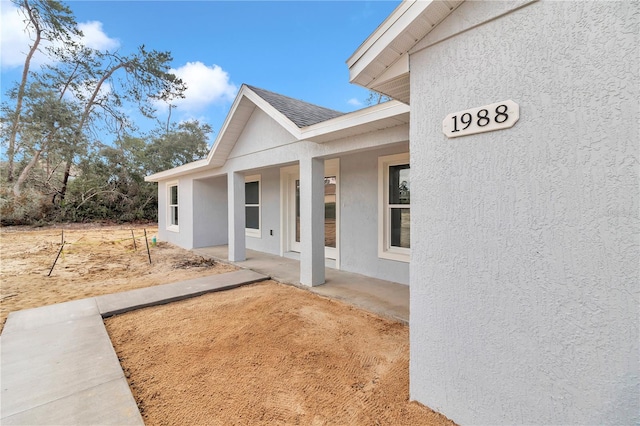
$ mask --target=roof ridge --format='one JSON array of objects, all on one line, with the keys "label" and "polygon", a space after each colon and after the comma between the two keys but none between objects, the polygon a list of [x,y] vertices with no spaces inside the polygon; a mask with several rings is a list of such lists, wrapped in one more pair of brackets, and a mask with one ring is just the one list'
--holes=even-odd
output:
[{"label": "roof ridge", "polygon": [[346,113],[317,105],[312,103],[253,86],[246,84],[245,85],[290,120],[299,128],[306,127],[315,124],[346,114]]}]

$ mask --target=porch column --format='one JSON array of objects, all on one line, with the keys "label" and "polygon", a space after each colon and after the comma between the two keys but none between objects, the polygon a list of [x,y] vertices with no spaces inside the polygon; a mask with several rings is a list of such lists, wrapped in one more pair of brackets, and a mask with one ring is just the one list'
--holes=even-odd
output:
[{"label": "porch column", "polygon": [[324,222],[324,159],[300,159],[300,237],[301,241],[300,270],[300,281],[302,285],[313,286],[325,283]]},{"label": "porch column", "polygon": [[233,262],[246,260],[245,220],[245,178],[243,174],[234,172],[230,172],[227,179],[228,191],[228,259]]}]

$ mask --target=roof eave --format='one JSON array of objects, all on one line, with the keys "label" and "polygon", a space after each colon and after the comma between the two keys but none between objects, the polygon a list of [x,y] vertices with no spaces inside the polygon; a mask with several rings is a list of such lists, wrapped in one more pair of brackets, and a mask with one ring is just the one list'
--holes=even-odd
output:
[{"label": "roof eave", "polygon": [[230,109],[211,149],[207,157],[209,164],[216,157],[216,153],[220,150],[220,146],[226,145],[222,142],[227,135],[232,122],[236,119],[236,112],[240,107],[241,102],[245,96],[246,92],[250,90],[247,86],[243,84],[240,89]]},{"label": "roof eave", "polygon": [[409,71],[407,55],[410,49],[424,37],[461,4],[465,0],[404,0],[354,53],[347,61],[351,82],[372,90],[375,90],[407,103],[409,99],[407,89]]},{"label": "roof eave", "polygon": [[[410,108],[407,104],[393,100],[353,112],[303,128],[301,134],[301,139],[319,143],[340,139],[344,136],[352,136],[355,134],[361,134],[369,132],[374,128],[379,129],[408,123]],[[380,126],[376,126],[376,123],[380,123],[384,121],[387,124]]]},{"label": "roof eave", "polygon": [[208,164],[207,159],[202,159],[189,163],[170,169],[147,176],[143,179],[147,182],[157,182],[169,180],[207,168]]},{"label": "roof eave", "polygon": [[[254,92],[247,85],[243,84],[240,89],[220,130],[206,158],[145,177],[145,181],[152,182],[164,181],[205,169],[211,169],[221,167],[225,164],[228,156],[240,133],[237,129],[244,128],[256,106],[264,111],[297,139],[300,140],[300,130],[294,123]],[[246,103],[245,99],[253,105],[253,107]]]},{"label": "roof eave", "polygon": [[413,1],[402,1],[396,8],[356,50],[346,61],[347,65],[350,69],[362,58],[395,23],[399,17],[403,15],[406,11],[412,5]]}]

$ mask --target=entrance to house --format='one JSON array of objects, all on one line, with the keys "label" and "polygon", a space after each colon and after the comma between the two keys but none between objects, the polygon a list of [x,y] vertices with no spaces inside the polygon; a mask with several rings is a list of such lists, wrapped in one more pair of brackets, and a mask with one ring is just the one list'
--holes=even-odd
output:
[{"label": "entrance to house", "polygon": [[[325,238],[325,257],[331,259],[337,259],[338,251],[339,215],[339,159],[325,161],[324,196]],[[299,168],[296,166],[287,169],[285,174],[286,200],[286,211],[285,218],[287,233],[287,239],[288,251],[301,252],[300,243],[301,228],[300,215],[300,187]]]}]

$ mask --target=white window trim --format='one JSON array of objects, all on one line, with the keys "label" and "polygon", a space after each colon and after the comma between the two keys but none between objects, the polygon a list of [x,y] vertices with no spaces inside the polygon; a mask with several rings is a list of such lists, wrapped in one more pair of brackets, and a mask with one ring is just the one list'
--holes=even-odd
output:
[{"label": "white window trim", "polygon": [[293,239],[294,232],[292,224],[295,220],[295,212],[290,211],[293,204],[291,185],[299,176],[299,165],[280,167],[280,178],[281,182],[280,195],[280,228],[282,231],[280,234],[281,238],[280,247],[280,255],[283,256],[288,252],[294,251],[291,240]]},{"label": "white window trim", "polygon": [[389,177],[389,167],[404,164],[410,164],[410,157],[409,152],[381,157],[378,158],[378,253],[378,257],[380,258],[404,262],[410,262],[410,249],[390,246],[391,233],[390,226],[388,183]]},{"label": "white window trim", "polygon": [[259,197],[258,204],[251,204],[249,205],[245,203],[245,210],[247,206],[254,206],[258,207],[259,215],[258,229],[245,228],[245,235],[249,237],[260,238],[262,237],[262,200],[262,189],[261,176],[259,173],[258,175],[245,176],[245,184],[252,182],[258,182],[259,186],[259,190],[258,195]]},{"label": "white window trim", "polygon": [[325,177],[330,176],[336,176],[336,248],[325,247],[325,258],[334,259],[336,263],[335,269],[340,269],[340,217],[341,211],[340,206],[341,202],[340,195],[341,184],[340,175],[340,158],[334,158],[336,159],[325,160]]},{"label": "white window trim", "polygon": [[174,232],[179,232],[179,218],[178,221],[178,225],[172,224],[172,209],[171,198],[171,188],[175,186],[177,189],[178,201],[176,205],[178,212],[178,219],[180,216],[180,190],[178,181],[167,182],[166,187],[167,206],[166,211],[166,230]]}]

